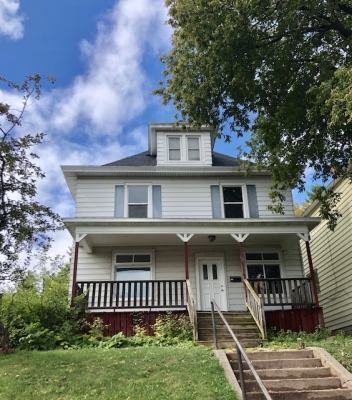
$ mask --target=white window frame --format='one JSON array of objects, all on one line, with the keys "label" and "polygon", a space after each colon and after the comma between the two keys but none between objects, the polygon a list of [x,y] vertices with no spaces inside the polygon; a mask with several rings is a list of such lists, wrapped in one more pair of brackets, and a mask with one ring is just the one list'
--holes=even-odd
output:
[{"label": "white window frame", "polygon": [[[268,249],[247,249],[246,248],[245,253],[246,273],[248,278],[248,266],[250,265],[261,264],[265,265],[266,264],[275,264],[273,263],[279,264],[280,272],[280,278],[282,279],[286,278],[286,274],[285,271],[286,271],[283,257],[282,252],[281,250],[275,249],[270,250]],[[247,260],[246,255],[248,253],[274,253],[278,254],[278,260]],[[267,278],[262,278],[265,279]]]},{"label": "white window frame", "polygon": [[[193,164],[201,164],[204,160],[204,143],[202,135],[198,134],[165,134],[165,156],[166,154],[165,161],[169,164],[178,164],[182,163]],[[189,160],[188,153],[188,138],[198,138],[199,144],[199,160]],[[180,160],[170,160],[169,145],[169,138],[180,138]]]},{"label": "white window frame", "polygon": [[145,218],[143,216],[143,219],[149,218],[152,218],[153,207],[152,202],[152,183],[132,182],[127,182],[123,185],[125,186],[124,195],[124,214],[125,218],[134,219],[128,215],[129,211],[129,200],[128,202],[129,194],[129,187],[134,186],[147,186],[148,188],[148,198],[147,213],[147,217]]},{"label": "white window frame", "polygon": [[[155,280],[155,250],[151,249],[127,249],[125,250],[114,250],[112,253],[112,263],[111,280],[116,282],[116,272],[119,266],[121,268],[131,267],[131,270],[134,266],[135,268],[146,267],[150,267],[150,280]],[[147,254],[151,256],[150,262],[142,263],[116,263],[116,255],[140,255],[142,254]]]},{"label": "white window frame", "polygon": [[[201,143],[200,136],[192,135],[186,135],[186,153],[187,161],[192,162],[197,162],[201,161]],[[189,146],[189,139],[198,139],[198,143],[199,159],[197,160],[190,160],[189,157],[189,151],[192,150],[197,150],[195,149],[190,149]]]},{"label": "white window frame", "polygon": [[241,187],[242,191],[243,207],[243,218],[248,218],[250,217],[249,212],[247,189],[246,184],[242,182],[243,183],[224,183],[220,184],[220,194],[221,208],[222,218],[225,219],[229,219],[231,218],[226,218],[225,213],[223,189],[225,187]]}]

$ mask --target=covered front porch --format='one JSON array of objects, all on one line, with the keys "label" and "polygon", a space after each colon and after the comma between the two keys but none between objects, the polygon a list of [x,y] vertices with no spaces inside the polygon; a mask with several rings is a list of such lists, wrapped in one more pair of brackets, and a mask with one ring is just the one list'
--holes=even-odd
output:
[{"label": "covered front porch", "polygon": [[[224,220],[190,221],[149,221],[134,223],[124,220],[118,224],[114,221],[94,226],[76,220],[71,232],[76,240],[72,276],[72,300],[76,295],[84,294],[86,307],[95,313],[157,313],[169,310],[189,313],[192,321],[196,327],[196,312],[210,310],[210,301],[214,298],[224,311],[245,311],[249,309],[261,328],[264,337],[266,333],[266,315],[274,312],[286,313],[291,310],[301,314],[309,310],[320,310],[314,277],[314,267],[310,256],[308,232],[319,221],[315,219],[271,218],[266,220],[228,221]],[[304,276],[297,244],[301,238],[306,241],[311,273],[309,277]],[[149,275],[143,279],[130,279],[128,273],[137,272]]]}]

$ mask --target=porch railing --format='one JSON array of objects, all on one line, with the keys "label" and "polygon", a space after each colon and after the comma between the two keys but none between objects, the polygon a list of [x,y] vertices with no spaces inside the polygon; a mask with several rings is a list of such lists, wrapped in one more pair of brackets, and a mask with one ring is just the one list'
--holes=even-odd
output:
[{"label": "porch railing", "polygon": [[193,329],[193,336],[195,341],[199,340],[198,339],[197,315],[197,312],[195,299],[192,290],[191,285],[189,280],[187,278],[186,282],[187,288],[187,307],[191,323],[192,323]]},{"label": "porch railing", "polygon": [[79,281],[76,285],[76,295],[85,294],[84,299],[85,306],[89,309],[117,309],[150,308],[186,308],[186,280],[135,280],[133,281]]},{"label": "porch railing", "polygon": [[309,308],[315,305],[314,297],[312,287],[312,282],[311,278],[294,278],[288,279],[284,278],[280,279],[275,278],[267,279],[258,278],[256,279],[248,279],[248,281],[259,298],[263,300],[265,306],[291,306],[294,308]]},{"label": "porch railing", "polygon": [[246,295],[246,305],[253,317],[257,325],[261,332],[263,340],[267,339],[266,323],[264,309],[264,305],[263,298],[259,298],[258,294],[256,293],[246,278],[244,281],[245,285]]}]

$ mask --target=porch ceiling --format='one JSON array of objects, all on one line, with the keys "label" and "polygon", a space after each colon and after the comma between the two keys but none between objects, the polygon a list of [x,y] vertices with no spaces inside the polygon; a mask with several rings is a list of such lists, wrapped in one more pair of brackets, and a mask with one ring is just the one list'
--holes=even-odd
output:
[{"label": "porch ceiling", "polygon": [[[164,245],[173,246],[183,246],[182,242],[176,234],[114,234],[88,234],[85,240],[87,240],[92,248],[108,246],[108,247],[121,246],[141,246],[145,247],[150,246]],[[250,234],[244,242],[245,245],[274,244],[285,246],[289,243],[292,244],[298,243],[299,239],[296,234]],[[197,246],[201,245],[207,247],[207,249],[214,248],[220,245],[237,245],[236,240],[229,234],[220,234],[214,235],[210,230],[208,234],[195,234],[188,242],[189,246]],[[210,242],[208,238],[209,234],[216,237],[215,241]]]}]

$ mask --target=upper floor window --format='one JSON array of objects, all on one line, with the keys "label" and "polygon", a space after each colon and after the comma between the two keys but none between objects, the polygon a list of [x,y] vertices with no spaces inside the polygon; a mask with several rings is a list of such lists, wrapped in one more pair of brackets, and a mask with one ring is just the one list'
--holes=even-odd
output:
[{"label": "upper floor window", "polygon": [[162,218],[161,190],[161,185],[130,183],[120,184],[115,186],[115,209],[114,216],[120,218]]},{"label": "upper floor window", "polygon": [[187,160],[190,161],[199,161],[200,159],[200,142],[199,137],[187,137]]},{"label": "upper floor window", "polygon": [[193,162],[201,160],[201,140],[200,136],[192,135],[181,135],[177,136],[171,135],[173,136],[167,136],[167,147],[168,161],[186,161]]},{"label": "upper floor window", "polygon": [[168,140],[168,144],[169,160],[176,161],[180,161],[181,159],[181,137],[169,137]]},{"label": "upper floor window", "polygon": [[242,190],[242,186],[223,186],[223,194],[224,216],[226,218],[244,218],[244,206]]},{"label": "upper floor window", "polygon": [[128,218],[147,218],[148,216],[149,190],[148,186],[131,185],[133,186],[128,186]]}]

